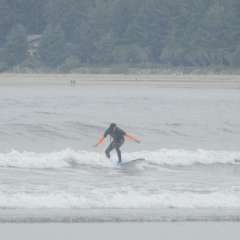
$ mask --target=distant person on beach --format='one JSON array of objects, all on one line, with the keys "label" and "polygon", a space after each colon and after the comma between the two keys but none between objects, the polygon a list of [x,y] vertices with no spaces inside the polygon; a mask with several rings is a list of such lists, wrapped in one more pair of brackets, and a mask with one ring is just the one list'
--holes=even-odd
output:
[{"label": "distant person on beach", "polygon": [[76,81],[75,80],[71,80],[71,85],[75,85],[76,83]]},{"label": "distant person on beach", "polygon": [[125,140],[124,136],[125,136],[132,139],[133,140],[137,143],[139,143],[141,142],[131,135],[127,133],[118,127],[117,127],[115,123],[111,123],[109,128],[106,130],[104,134],[93,147],[97,147],[109,134],[112,139],[113,139],[108,147],[105,152],[106,155],[109,159],[110,157],[110,152],[114,149],[116,149],[118,157],[118,163],[122,162],[121,155],[120,147],[122,146]]}]

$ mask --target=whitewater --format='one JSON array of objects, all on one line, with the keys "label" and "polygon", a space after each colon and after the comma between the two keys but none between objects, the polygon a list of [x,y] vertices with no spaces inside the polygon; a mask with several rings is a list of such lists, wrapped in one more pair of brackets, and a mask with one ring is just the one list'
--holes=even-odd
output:
[{"label": "whitewater", "polygon": [[[0,126],[1,139],[0,146],[0,222],[98,222],[107,221],[111,222],[126,221],[217,221],[240,221],[240,152],[239,147],[240,125],[240,88],[212,86],[181,87],[165,86],[155,83],[150,84],[132,83],[108,83],[102,84],[81,83],[74,86],[66,84],[43,84],[35,85],[29,84],[1,85],[0,90],[0,107],[1,111]],[[112,121],[120,127],[140,140],[140,145],[127,138],[121,149],[123,162],[136,158],[145,158],[145,162],[129,167],[116,166],[117,158],[115,150],[111,154],[111,160],[105,157],[104,152],[110,142],[108,138],[97,148],[91,148],[102,135]]]}]

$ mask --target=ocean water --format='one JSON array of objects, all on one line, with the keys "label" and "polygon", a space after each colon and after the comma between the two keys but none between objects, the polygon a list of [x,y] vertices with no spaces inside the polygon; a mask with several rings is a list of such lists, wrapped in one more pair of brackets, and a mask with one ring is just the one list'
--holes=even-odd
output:
[{"label": "ocean water", "polygon": [[[240,88],[213,86],[187,86],[177,87],[158,84],[116,84],[106,83],[96,84],[88,83],[71,86],[66,84],[54,85],[38,84],[0,85],[0,134],[0,222],[127,222],[172,221],[240,221],[240,151],[239,147],[240,127]],[[92,148],[112,121],[121,128],[140,140],[142,144],[137,144],[130,139],[126,139],[121,149],[123,161],[141,157],[146,159],[142,163],[129,167],[116,167],[117,157],[115,150],[111,153],[111,160],[105,157],[104,152],[110,142],[108,137],[96,148]]]}]

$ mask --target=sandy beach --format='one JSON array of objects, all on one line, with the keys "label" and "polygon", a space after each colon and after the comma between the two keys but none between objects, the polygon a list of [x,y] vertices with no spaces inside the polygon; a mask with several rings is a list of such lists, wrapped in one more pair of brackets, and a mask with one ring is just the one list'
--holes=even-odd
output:
[{"label": "sandy beach", "polygon": [[8,74],[2,73],[0,76],[0,85],[19,84],[71,84],[71,81],[75,81],[76,84],[105,84],[113,83],[124,84],[128,83],[137,84],[160,84],[164,86],[172,86],[176,87],[185,86],[201,86],[206,85],[207,87],[216,86],[216,85],[224,87],[226,86],[231,87],[235,87],[240,85],[240,75],[189,75],[175,75],[177,74],[167,75],[149,74],[145,75],[127,74],[128,75],[120,74]]},{"label": "sandy beach", "polygon": [[56,239],[61,240],[71,239],[72,240],[77,240],[81,239],[92,240],[98,239],[99,240],[131,240],[135,239],[140,240],[144,240],[148,239],[155,240],[161,239],[168,240],[184,240],[188,239],[195,240],[238,240],[240,236],[239,222],[191,222],[171,223],[168,222],[164,223],[98,223],[66,224],[57,223],[47,224],[0,224],[1,238],[5,240],[26,240],[30,239],[41,240],[41,239],[48,240]]}]

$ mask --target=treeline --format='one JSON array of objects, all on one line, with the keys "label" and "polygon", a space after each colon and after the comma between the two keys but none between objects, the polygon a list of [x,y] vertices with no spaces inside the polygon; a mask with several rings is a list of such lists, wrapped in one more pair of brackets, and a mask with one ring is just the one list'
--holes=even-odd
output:
[{"label": "treeline", "polygon": [[[218,65],[228,67],[240,67],[240,0],[234,0],[114,0],[0,0],[0,72],[17,65],[35,68],[43,66],[51,68],[60,68],[66,71],[83,66],[99,65],[106,66],[117,64],[160,64],[170,66],[178,66],[209,67]],[[31,57],[26,54],[29,48],[27,37],[36,34],[42,35],[38,49],[38,56]]]}]

